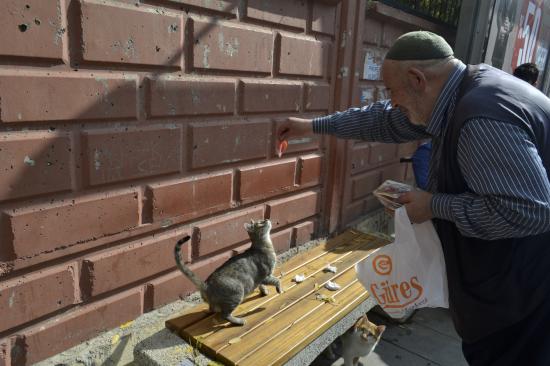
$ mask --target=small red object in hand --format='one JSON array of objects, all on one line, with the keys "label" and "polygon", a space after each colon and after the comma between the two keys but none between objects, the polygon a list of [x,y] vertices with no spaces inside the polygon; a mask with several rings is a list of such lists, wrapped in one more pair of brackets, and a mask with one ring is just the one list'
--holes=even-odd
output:
[{"label": "small red object in hand", "polygon": [[283,140],[279,142],[278,151],[278,157],[280,158],[285,151],[287,150],[288,146],[288,142],[285,140]]}]

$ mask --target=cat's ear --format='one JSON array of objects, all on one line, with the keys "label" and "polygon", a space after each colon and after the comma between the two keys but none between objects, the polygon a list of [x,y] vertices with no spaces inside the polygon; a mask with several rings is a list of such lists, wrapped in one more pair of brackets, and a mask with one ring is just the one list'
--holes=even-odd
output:
[{"label": "cat's ear", "polygon": [[253,219],[252,220],[251,218],[250,223],[245,223],[244,226],[245,230],[249,232],[250,232],[254,231],[255,223]]},{"label": "cat's ear", "polygon": [[384,325],[379,325],[375,328],[377,328],[378,336],[381,336],[384,331],[386,330],[386,326]]}]

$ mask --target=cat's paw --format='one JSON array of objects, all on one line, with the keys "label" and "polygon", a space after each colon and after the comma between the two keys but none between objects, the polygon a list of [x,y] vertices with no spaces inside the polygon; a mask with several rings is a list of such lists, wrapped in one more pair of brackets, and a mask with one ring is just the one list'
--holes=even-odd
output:
[{"label": "cat's paw", "polygon": [[267,296],[269,293],[269,289],[268,291],[267,287],[262,285],[259,289],[260,289],[260,293],[264,296]]},{"label": "cat's paw", "polygon": [[283,293],[282,287],[279,285],[277,287],[276,285],[276,289],[279,294]]}]

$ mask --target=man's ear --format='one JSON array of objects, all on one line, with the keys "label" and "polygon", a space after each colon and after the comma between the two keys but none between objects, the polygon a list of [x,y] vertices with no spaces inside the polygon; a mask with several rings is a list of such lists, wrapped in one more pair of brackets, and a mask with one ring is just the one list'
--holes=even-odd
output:
[{"label": "man's ear", "polygon": [[410,86],[413,90],[418,92],[423,91],[426,89],[427,84],[427,80],[425,75],[420,69],[413,67],[412,67],[407,70],[407,79]]}]

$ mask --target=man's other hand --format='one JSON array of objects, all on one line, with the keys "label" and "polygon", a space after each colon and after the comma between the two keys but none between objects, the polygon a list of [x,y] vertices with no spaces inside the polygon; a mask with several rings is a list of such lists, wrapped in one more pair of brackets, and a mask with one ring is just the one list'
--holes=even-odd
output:
[{"label": "man's other hand", "polygon": [[421,223],[425,221],[430,220],[433,216],[431,208],[431,202],[432,194],[428,192],[419,190],[415,190],[401,194],[397,201],[400,203],[405,204],[406,209],[409,219],[414,223]]}]

